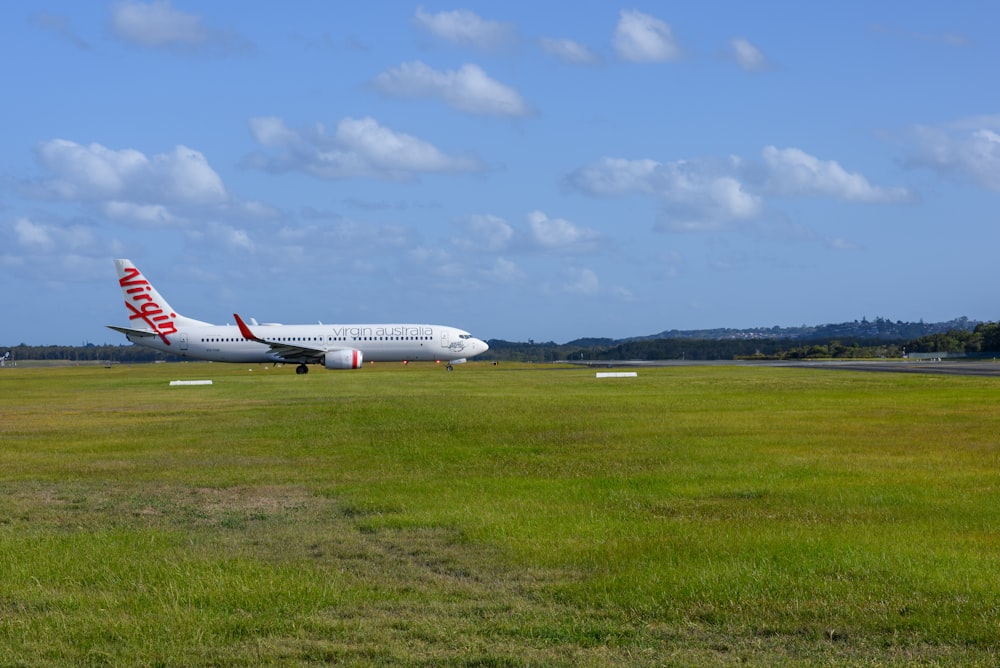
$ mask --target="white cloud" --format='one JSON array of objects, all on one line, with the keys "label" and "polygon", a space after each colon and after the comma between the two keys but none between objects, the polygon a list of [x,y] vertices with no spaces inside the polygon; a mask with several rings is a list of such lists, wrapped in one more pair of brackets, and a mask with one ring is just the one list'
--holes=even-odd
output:
[{"label": "white cloud", "polygon": [[526,226],[516,229],[501,217],[489,214],[479,214],[455,221],[456,226],[464,232],[463,236],[452,240],[454,246],[466,252],[517,252],[558,251],[562,252],[589,251],[600,236],[596,230],[580,226],[562,218],[552,218],[542,211],[534,210],[525,216]]},{"label": "white cloud", "polygon": [[766,190],[780,196],[823,196],[850,201],[876,203],[900,202],[910,199],[913,195],[903,187],[886,188],[874,186],[861,174],[847,171],[835,161],[823,161],[796,148],[779,149],[773,146],[763,148],[762,155],[767,169]]},{"label": "white cloud", "polygon": [[209,33],[199,16],[182,12],[174,9],[169,0],[159,0],[149,3],[126,0],[113,6],[112,11],[112,26],[116,34],[123,39],[148,47],[161,47],[182,44],[199,44],[207,41]]},{"label": "white cloud", "polygon": [[54,139],[38,146],[37,155],[41,164],[62,178],[43,183],[45,187],[56,196],[67,199],[87,198],[96,199],[118,196],[125,190],[129,181],[148,168],[148,159],[141,152],[130,149],[116,151],[95,143],[85,146],[68,140]]},{"label": "white cloud", "polygon": [[552,249],[563,249],[578,246],[594,240],[599,235],[593,230],[580,227],[564,219],[558,218],[551,218],[544,213],[536,210],[529,213],[527,217],[530,233],[534,242],[542,247]]},{"label": "white cloud", "polygon": [[594,165],[576,170],[567,177],[567,183],[589,194],[599,196],[616,196],[634,193],[654,194],[653,180],[657,169],[660,165],[657,161],[649,159],[634,160],[606,157]]},{"label": "white cloud", "polygon": [[62,139],[54,139],[40,145],[37,150],[38,161],[56,176],[37,182],[37,189],[45,196],[69,200],[100,201],[104,200],[146,203],[218,204],[229,198],[220,177],[211,167],[202,153],[179,144],[171,153],[158,154],[150,158],[135,149],[113,150],[96,143],[85,145]]},{"label": "white cloud", "polygon": [[[208,246],[225,249],[226,251],[240,253],[253,253],[256,249],[256,245],[247,231],[228,224],[212,222],[204,225],[194,226],[186,229],[185,234],[190,244],[200,246]],[[276,242],[275,237],[269,234],[268,241],[269,249],[281,253],[287,252],[288,247]],[[313,247],[317,243],[314,238]]]},{"label": "white cloud", "polygon": [[201,152],[180,144],[168,152],[148,156],[134,149],[112,149],[97,143],[83,145],[66,139],[54,139],[38,145],[36,153],[40,166],[48,172],[44,177],[23,184],[22,191],[26,196],[81,204],[111,221],[148,228],[189,226],[194,221],[211,217],[244,221],[274,219],[279,213],[272,207],[254,200],[240,200],[228,192],[221,178]]},{"label": "white cloud", "polygon": [[519,268],[517,264],[502,257],[498,257],[491,266],[479,272],[482,277],[494,283],[509,284],[520,282],[526,278],[526,274]]},{"label": "white cloud", "polygon": [[48,250],[54,246],[54,241],[49,228],[43,225],[37,224],[26,218],[18,218],[13,225],[13,230],[15,234],[15,240],[18,245],[22,247],[33,248],[41,250]]},{"label": "white cloud", "polygon": [[517,37],[516,30],[512,24],[482,19],[478,14],[468,10],[462,9],[441,12],[434,14],[426,12],[422,6],[417,6],[413,21],[418,27],[450,43],[490,50],[499,48],[516,41]]},{"label": "white cloud", "polygon": [[748,219],[760,214],[762,210],[761,198],[747,191],[743,183],[731,176],[704,176],[699,174],[692,178],[688,175],[680,176],[672,185],[668,197],[686,204],[691,204],[702,210],[708,209],[719,217],[737,220]]},{"label": "white cloud", "polygon": [[988,129],[974,131],[957,152],[957,160],[968,174],[974,175],[978,182],[994,190],[1000,190],[1000,134]]},{"label": "white cloud", "polygon": [[982,116],[956,122],[944,128],[918,126],[910,130],[907,137],[909,143],[904,164],[911,167],[925,167],[960,180],[967,181],[992,191],[1000,191],[1000,134],[995,130],[1000,129],[1000,117]]},{"label": "white cloud", "polygon": [[662,20],[635,10],[621,10],[614,37],[614,46],[619,56],[623,59],[635,62],[662,62],[676,60],[681,57],[682,51],[674,37],[670,26]]},{"label": "white cloud", "polygon": [[58,252],[69,248],[75,253],[87,252],[94,249],[97,244],[93,231],[89,228],[81,225],[66,225],[38,222],[25,217],[21,217],[13,221],[11,228],[15,245],[26,252],[39,253]]},{"label": "white cloud", "polygon": [[[370,117],[360,119],[346,118],[339,122],[335,135],[336,143],[346,149],[351,156],[362,157],[375,169],[397,169],[405,171],[444,171],[452,168],[454,162],[430,144],[409,135],[395,132],[379,124]],[[331,155],[338,155],[339,151],[334,151]],[[354,157],[350,157],[349,162],[354,162]]]},{"label": "white cloud", "polygon": [[488,214],[477,214],[456,222],[464,230],[465,236],[452,242],[463,250],[482,250],[494,252],[506,249],[514,238],[514,230],[503,218]]},{"label": "white cloud", "polygon": [[571,294],[584,295],[596,295],[600,290],[600,282],[596,273],[592,270],[588,268],[571,268],[566,271],[569,281],[563,285],[563,291]]},{"label": "white cloud", "polygon": [[210,51],[220,54],[252,52],[254,47],[247,40],[233,33],[211,29],[205,25],[199,15],[183,12],[174,8],[169,0],[154,0],[150,2],[141,2],[137,0],[122,0],[111,7],[111,28],[120,39],[149,48],[176,50],[191,53],[206,53]]},{"label": "white cloud", "polygon": [[266,147],[280,147],[295,144],[299,138],[298,134],[288,128],[281,119],[274,117],[254,117],[249,120],[248,124],[252,135],[256,141]]},{"label": "white cloud", "polygon": [[437,97],[456,110],[471,114],[519,117],[531,115],[533,111],[516,90],[491,78],[478,65],[466,64],[456,71],[438,71],[419,61],[414,61],[386,71],[376,76],[372,83],[381,92],[406,97]]},{"label": "white cloud", "polygon": [[762,150],[763,163],[753,163],[740,158],[683,160],[663,163],[648,159],[634,160],[606,157],[594,164],[577,169],[564,179],[569,186],[587,194],[603,197],[637,194],[654,197],[660,201],[664,211],[657,228],[675,231],[699,231],[723,229],[736,223],[758,219],[766,212],[765,197],[826,197],[850,202],[873,203],[905,202],[913,197],[905,187],[875,187],[862,174],[845,171],[836,161],[823,161],[796,148],[782,149],[769,146]]},{"label": "white cloud", "polygon": [[225,224],[216,224],[209,227],[210,235],[224,247],[230,250],[248,252],[253,252],[255,249],[255,245],[246,230],[241,229]]},{"label": "white cloud", "polygon": [[664,166],[660,195],[664,201],[667,215],[658,227],[678,231],[694,231],[719,229],[731,223],[752,219],[763,212],[763,202],[759,196],[748,192],[744,184],[734,177],[703,172],[689,163],[679,162]]},{"label": "white cloud", "polygon": [[228,198],[220,176],[212,169],[202,153],[179,144],[171,154],[156,154],[150,162],[151,174],[154,181],[164,188],[167,201],[174,201],[198,204],[220,203]]},{"label": "white cloud", "polygon": [[266,148],[272,150],[272,155],[254,154],[244,161],[249,166],[281,172],[300,171],[325,179],[340,179],[362,177],[396,180],[410,180],[422,173],[445,173],[477,171],[483,168],[477,159],[447,155],[431,144],[418,138],[386,128],[369,116],[361,119],[343,118],[331,137],[323,125],[317,124],[312,130],[296,131],[289,129],[279,118],[252,118],[249,123],[252,135]]},{"label": "white cloud", "polygon": [[768,60],[762,51],[747,39],[741,37],[737,37],[732,39],[730,43],[734,57],[741,68],[747,71],[761,71],[769,68],[769,64]]},{"label": "white cloud", "polygon": [[171,226],[181,221],[165,206],[160,204],[141,204],[119,201],[110,201],[103,204],[102,209],[104,213],[109,219],[130,222],[135,222],[147,227],[162,227]]},{"label": "white cloud", "polygon": [[587,65],[599,64],[601,60],[597,54],[584,45],[569,39],[541,38],[538,43],[542,50],[570,64]]},{"label": "white cloud", "polygon": [[654,196],[662,202],[669,213],[667,227],[674,229],[696,229],[717,228],[728,222],[748,219],[759,215],[764,208],[760,196],[750,192],[740,180],[712,161],[681,161],[662,163],[650,159],[634,160],[605,157],[597,164],[577,170],[567,177],[567,183],[588,194],[599,196],[620,196],[634,193]]}]

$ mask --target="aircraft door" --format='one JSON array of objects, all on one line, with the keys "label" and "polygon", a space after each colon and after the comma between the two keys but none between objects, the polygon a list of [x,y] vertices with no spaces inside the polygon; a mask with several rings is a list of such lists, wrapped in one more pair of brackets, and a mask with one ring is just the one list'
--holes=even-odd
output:
[{"label": "aircraft door", "polygon": [[185,333],[181,333],[179,336],[179,350],[188,350],[188,335]]},{"label": "aircraft door", "polygon": [[441,349],[448,349],[450,344],[449,337],[449,333],[447,329],[443,329],[441,333]]}]

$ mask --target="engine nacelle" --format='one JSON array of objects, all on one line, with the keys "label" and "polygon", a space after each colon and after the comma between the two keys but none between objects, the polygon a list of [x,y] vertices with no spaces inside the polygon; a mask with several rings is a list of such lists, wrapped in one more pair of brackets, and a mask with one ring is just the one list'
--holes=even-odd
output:
[{"label": "engine nacelle", "polygon": [[363,355],[360,350],[352,349],[342,349],[325,353],[324,358],[324,362],[325,368],[329,370],[350,369],[354,369],[361,368],[363,364]]}]

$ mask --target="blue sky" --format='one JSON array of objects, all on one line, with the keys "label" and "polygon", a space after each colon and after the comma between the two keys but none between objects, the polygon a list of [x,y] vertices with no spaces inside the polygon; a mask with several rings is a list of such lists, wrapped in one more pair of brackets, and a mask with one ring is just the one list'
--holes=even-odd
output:
[{"label": "blue sky", "polygon": [[119,342],[104,325],[126,322],[111,259],[131,258],[183,315],[218,323],[232,322],[231,313],[276,322],[427,322],[460,326],[485,339],[564,341],[586,336],[627,337],[675,329],[817,324],[883,316],[892,320],[998,319],[994,290],[1000,235],[1000,95],[996,82],[1000,5],[990,2],[929,3],[887,2],[516,3],[128,2],[6,2],[0,9],[0,87],[0,319],[0,344],[66,344]]}]

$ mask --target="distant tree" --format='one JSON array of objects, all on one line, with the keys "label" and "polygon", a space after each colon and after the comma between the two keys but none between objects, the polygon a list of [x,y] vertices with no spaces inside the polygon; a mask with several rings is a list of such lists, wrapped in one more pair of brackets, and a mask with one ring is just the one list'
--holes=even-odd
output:
[{"label": "distant tree", "polygon": [[993,322],[991,323],[982,323],[976,326],[975,332],[981,336],[981,350],[985,352],[1000,352],[1000,323]]},{"label": "distant tree", "polygon": [[912,352],[976,353],[984,350],[984,336],[978,325],[974,331],[953,330],[943,333],[932,334],[907,342],[906,349]]}]

